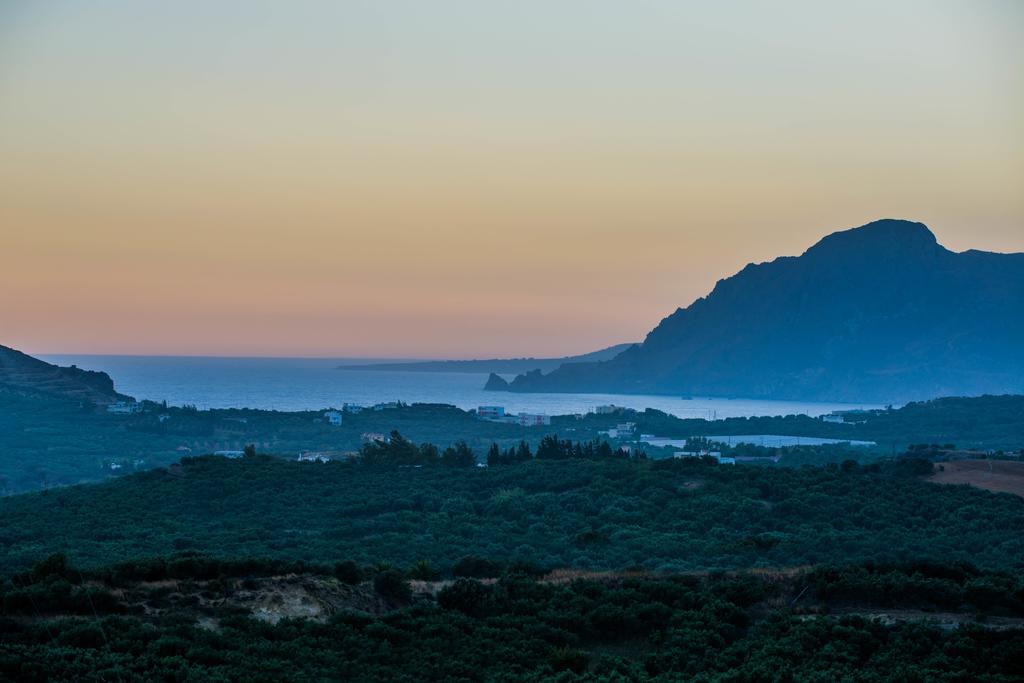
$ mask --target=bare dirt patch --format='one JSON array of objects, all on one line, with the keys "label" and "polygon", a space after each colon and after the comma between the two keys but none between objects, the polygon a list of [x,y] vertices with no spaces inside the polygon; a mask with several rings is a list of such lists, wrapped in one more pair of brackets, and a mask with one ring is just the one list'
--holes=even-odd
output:
[{"label": "bare dirt patch", "polygon": [[867,619],[877,620],[887,625],[891,625],[906,622],[929,622],[945,630],[950,630],[958,628],[966,624],[974,624],[996,630],[1019,629],[1024,625],[1024,619],[1015,617],[983,616],[976,614],[953,612],[933,612],[907,609],[901,610],[890,609],[886,610],[849,609],[832,611],[832,616],[860,616]]},{"label": "bare dirt patch", "polygon": [[966,484],[991,491],[1011,494],[1024,497],[1024,462],[1000,460],[958,460],[938,463],[933,474],[927,477],[928,481],[941,484]]}]

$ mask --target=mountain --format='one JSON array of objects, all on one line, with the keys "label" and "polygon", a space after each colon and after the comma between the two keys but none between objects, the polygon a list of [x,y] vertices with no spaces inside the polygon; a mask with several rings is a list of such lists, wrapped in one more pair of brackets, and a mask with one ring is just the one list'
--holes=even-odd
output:
[{"label": "mountain", "polygon": [[1024,392],[1024,253],[1004,254],[972,250],[956,254],[940,245],[930,230],[921,223],[887,219],[828,235],[801,255],[747,266],[734,276],[718,282],[710,294],[669,315],[639,344],[608,361],[563,365],[550,373],[521,375],[509,384],[510,391],[656,393],[760,398],[880,402],[902,402],[948,395]]},{"label": "mountain", "polygon": [[626,343],[612,346],[584,354],[560,358],[528,358],[473,360],[449,360],[393,363],[381,363],[365,365],[341,365],[338,369],[349,370],[361,370],[434,372],[498,373],[511,374],[534,370],[551,371],[564,364],[605,361],[613,358],[635,344]]},{"label": "mountain", "polygon": [[63,367],[51,364],[0,344],[0,391],[16,393],[60,397],[78,400],[86,400],[98,404],[107,404],[130,398],[115,391],[112,379],[104,372],[83,370],[75,366]]}]

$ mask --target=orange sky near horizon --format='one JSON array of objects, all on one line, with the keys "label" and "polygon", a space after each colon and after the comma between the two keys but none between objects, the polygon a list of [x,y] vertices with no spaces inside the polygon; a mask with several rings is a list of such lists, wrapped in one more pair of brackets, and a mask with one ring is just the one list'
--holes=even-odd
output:
[{"label": "orange sky near horizon", "polygon": [[339,2],[251,3],[11,2],[0,8],[0,343],[31,352],[308,356],[482,357],[563,355],[641,339],[659,320],[749,263],[800,253],[827,233],[886,217],[920,220],[953,250],[1024,251],[1023,6],[1010,2],[920,2],[837,8],[804,1],[773,8],[765,3],[520,3],[501,8],[472,3]]}]

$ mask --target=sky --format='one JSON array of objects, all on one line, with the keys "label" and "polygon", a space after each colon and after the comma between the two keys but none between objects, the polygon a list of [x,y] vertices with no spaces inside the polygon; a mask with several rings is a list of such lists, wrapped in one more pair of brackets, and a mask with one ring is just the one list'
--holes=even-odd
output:
[{"label": "sky", "polygon": [[1013,0],[816,2],[390,1],[270,2],[0,1],[0,343],[30,352],[293,356],[440,357],[554,356],[640,339],[661,319],[749,263],[800,253],[825,234],[887,216],[922,221],[952,250],[1024,251],[1024,4]]}]

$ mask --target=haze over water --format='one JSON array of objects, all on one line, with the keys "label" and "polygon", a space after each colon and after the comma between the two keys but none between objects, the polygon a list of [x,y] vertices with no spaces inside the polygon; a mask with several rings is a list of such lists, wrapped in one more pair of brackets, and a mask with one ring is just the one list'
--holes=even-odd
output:
[{"label": "haze over water", "polygon": [[653,408],[681,417],[720,419],[728,417],[803,414],[815,416],[842,409],[878,407],[866,404],[857,404],[712,398],[608,394],[537,393],[524,394],[483,391],[487,373],[458,373],[337,370],[337,365],[373,362],[367,359],[317,359],[68,355],[46,355],[45,361],[109,373],[119,391],[140,399],[165,400],[172,405],[193,404],[200,408],[250,408],[294,411],[338,407],[345,403],[369,405],[379,402],[400,400],[409,403],[446,403],[470,410],[482,405],[501,405],[511,412],[540,412],[554,415],[586,412],[600,405],[611,404],[638,409]]}]

